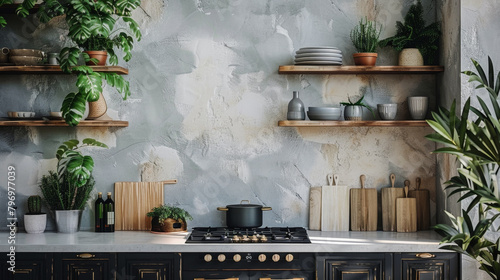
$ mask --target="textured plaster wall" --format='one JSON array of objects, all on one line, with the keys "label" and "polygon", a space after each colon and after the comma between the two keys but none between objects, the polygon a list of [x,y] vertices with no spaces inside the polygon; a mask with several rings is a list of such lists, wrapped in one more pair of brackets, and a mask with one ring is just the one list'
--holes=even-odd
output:
[{"label": "textured plaster wall", "polygon": [[[413,1],[401,0],[382,1],[366,0],[299,0],[255,1],[175,0],[155,1],[143,0],[142,7],[133,14],[143,31],[143,40],[135,45],[132,62],[120,64],[128,67],[132,96],[125,101],[109,87],[104,93],[111,117],[130,121],[129,127],[120,129],[64,128],[0,128],[0,205],[6,205],[6,167],[13,164],[17,170],[17,199],[21,219],[26,208],[24,204],[28,196],[39,192],[38,183],[42,175],[55,168],[55,150],[62,141],[73,138],[93,137],[108,144],[110,149],[87,150],[95,159],[96,191],[113,191],[113,183],[117,181],[153,181],[176,178],[179,184],[166,186],[165,202],[184,207],[195,217],[190,226],[224,225],[224,214],[216,211],[217,206],[238,203],[243,199],[273,207],[272,211],[264,214],[264,224],[268,226],[308,226],[309,187],[326,184],[326,175],[333,172],[340,175],[341,184],[358,187],[360,174],[366,174],[368,188],[389,187],[389,173],[395,173],[397,187],[407,178],[414,184],[416,176],[422,177],[422,187],[430,190],[435,198],[435,157],[429,153],[436,147],[423,137],[432,131],[428,128],[278,128],[277,122],[286,118],[286,108],[294,90],[298,90],[306,106],[331,105],[363,92],[369,105],[392,102],[399,103],[398,119],[408,119],[406,97],[420,95],[429,96],[434,109],[436,102],[436,77],[432,75],[350,75],[339,76],[317,75],[277,75],[278,65],[293,64],[294,51],[304,46],[323,45],[336,46],[344,52],[344,64],[352,65],[353,48],[348,34],[362,16],[383,23],[382,39],[395,33],[395,21],[401,20]],[[67,76],[26,75],[22,76],[0,76],[0,116],[6,116],[7,111],[32,110],[41,115],[58,109],[66,93],[74,89],[74,78]],[[15,48],[38,48],[47,51],[56,51],[68,44],[61,19],[42,25],[32,18],[25,20],[8,17],[9,27],[0,31],[0,45]],[[379,65],[396,65],[397,53],[386,49],[379,52]],[[423,0],[427,22],[436,20],[435,1]],[[84,214],[82,229],[92,229],[93,208],[90,204]],[[373,119],[367,110],[364,118]],[[49,230],[55,228],[50,219]]]}]

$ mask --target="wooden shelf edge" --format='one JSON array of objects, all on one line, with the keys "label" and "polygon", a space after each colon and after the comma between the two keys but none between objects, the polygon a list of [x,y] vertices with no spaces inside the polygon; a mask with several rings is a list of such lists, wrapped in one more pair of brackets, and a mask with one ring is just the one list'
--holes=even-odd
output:
[{"label": "wooden shelf edge", "polygon": [[382,120],[366,121],[293,121],[286,120],[278,122],[278,126],[283,127],[430,127],[425,120],[402,120],[386,121]]},{"label": "wooden shelf edge", "polygon": [[283,65],[279,67],[278,73],[281,74],[434,74],[445,71],[443,66],[327,66],[305,65]]},{"label": "wooden shelf edge", "polygon": [[[44,65],[39,65],[37,66],[0,66],[0,74],[66,74],[60,68],[60,66]],[[123,75],[128,75],[129,71],[128,69],[120,66],[89,66],[96,72],[102,72],[115,73]]]},{"label": "wooden shelf edge", "polygon": [[[0,127],[70,127],[62,120],[48,120],[50,121],[42,120],[0,120]],[[75,127],[128,127],[129,124],[128,121],[110,120],[86,120],[81,122]]]}]

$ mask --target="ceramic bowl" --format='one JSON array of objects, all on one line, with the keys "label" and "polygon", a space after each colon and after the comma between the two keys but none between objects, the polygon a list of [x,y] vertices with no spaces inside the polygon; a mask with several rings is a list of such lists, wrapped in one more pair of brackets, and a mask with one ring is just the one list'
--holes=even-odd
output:
[{"label": "ceramic bowl", "polygon": [[35,112],[17,112],[9,111],[8,113],[8,117],[13,118],[33,118],[35,116]]},{"label": "ceramic bowl", "polygon": [[338,112],[332,113],[321,113],[308,111],[307,114],[310,120],[337,120],[339,119],[341,115],[341,111],[339,110]]},{"label": "ceramic bowl", "polygon": [[428,105],[428,97],[418,96],[414,96],[412,97],[408,97],[408,104],[410,115],[413,120],[422,120],[426,117]]},{"label": "ceramic bowl", "polygon": [[9,58],[10,62],[16,64],[14,65],[23,66],[32,66],[36,65],[41,64],[42,60],[42,58],[41,57],[31,56],[12,56],[12,54]]},{"label": "ceramic bowl", "polygon": [[43,51],[39,50],[31,49],[10,49],[10,56],[30,56],[42,58],[43,56]]},{"label": "ceramic bowl", "polygon": [[341,112],[341,108],[338,106],[326,106],[324,107],[308,107],[309,112],[316,113],[317,113],[336,114],[340,112]]},{"label": "ceramic bowl", "polygon": [[382,120],[391,120],[395,119],[397,111],[397,104],[377,104],[377,107],[379,115]]},{"label": "ceramic bowl", "polygon": [[62,112],[58,111],[60,112],[50,112],[50,116],[56,118],[62,118]]}]

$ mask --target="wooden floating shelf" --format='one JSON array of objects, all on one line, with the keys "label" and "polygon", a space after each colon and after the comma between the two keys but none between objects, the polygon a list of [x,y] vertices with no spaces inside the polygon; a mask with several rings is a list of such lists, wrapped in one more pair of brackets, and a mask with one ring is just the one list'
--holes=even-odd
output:
[{"label": "wooden floating shelf", "polygon": [[304,65],[285,65],[283,66],[279,66],[279,74],[433,74],[445,71],[443,66],[326,66]]},{"label": "wooden floating shelf", "polygon": [[[54,66],[48,65],[40,65],[38,66],[0,66],[0,74],[65,74],[58,65]],[[89,66],[96,72],[103,72],[114,73],[123,75],[127,75],[130,71],[126,68],[118,66]]]},{"label": "wooden floating shelf", "polygon": [[[0,127],[70,127],[62,120],[47,120],[49,121],[43,120],[0,120]],[[76,127],[128,127],[128,121],[108,120],[86,120],[80,122]]]},{"label": "wooden floating shelf", "polygon": [[422,120],[398,120],[384,121],[380,120],[372,121],[292,121],[287,120],[283,121],[279,121],[277,126],[286,127],[429,127],[426,121]]},{"label": "wooden floating shelf", "polygon": [[[1,6],[0,7],[0,15],[13,14],[15,14],[17,7],[21,5],[19,4],[5,4]],[[33,13],[39,10],[40,5],[39,4],[35,4],[34,8],[30,9],[30,13]]]}]

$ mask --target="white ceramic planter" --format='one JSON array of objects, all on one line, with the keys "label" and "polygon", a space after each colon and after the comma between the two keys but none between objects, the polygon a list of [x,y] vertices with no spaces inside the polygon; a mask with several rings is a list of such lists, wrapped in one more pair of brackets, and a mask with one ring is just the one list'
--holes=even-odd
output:
[{"label": "white ceramic planter", "polygon": [[426,117],[428,106],[428,97],[419,96],[416,96],[412,97],[408,97],[408,104],[410,115],[413,120],[422,120]]},{"label": "white ceramic planter", "polygon": [[420,52],[417,48],[407,48],[402,50],[399,54],[399,65],[402,66],[424,66],[423,57]]},{"label": "white ceramic planter", "polygon": [[42,233],[45,231],[47,217],[46,219],[46,214],[25,214],[24,217],[24,225],[26,232],[31,234]]},{"label": "white ceramic planter", "polygon": [[349,105],[344,107],[344,118],[345,120],[354,121],[361,121],[362,119],[362,111],[363,107],[362,106],[354,105]]}]

